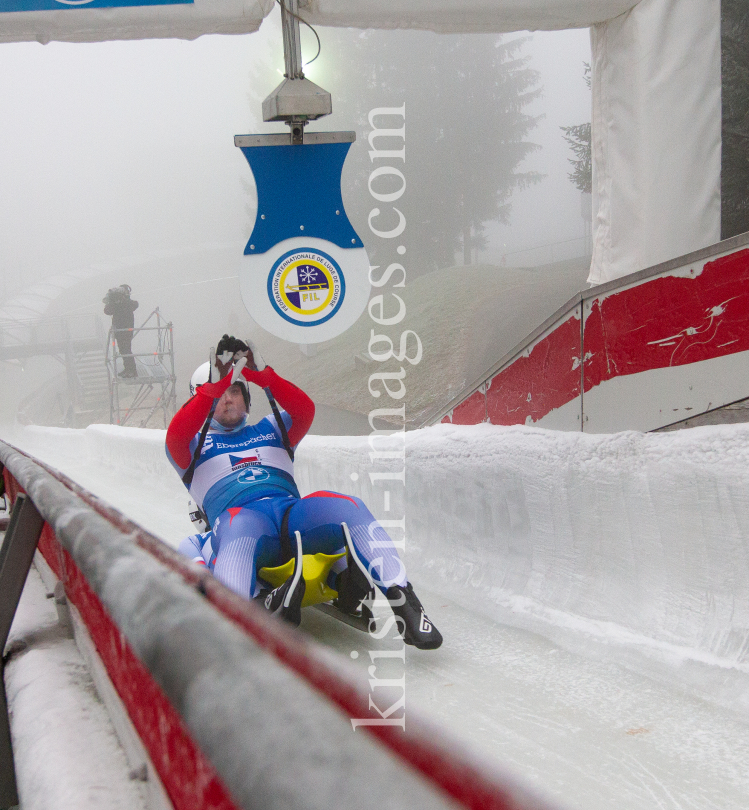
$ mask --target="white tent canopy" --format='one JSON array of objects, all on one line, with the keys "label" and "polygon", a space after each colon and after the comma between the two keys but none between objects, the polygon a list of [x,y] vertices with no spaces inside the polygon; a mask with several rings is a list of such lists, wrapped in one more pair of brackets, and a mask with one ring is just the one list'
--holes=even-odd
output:
[{"label": "white tent canopy", "polygon": [[589,280],[592,284],[612,280],[717,242],[720,238],[721,98],[720,0],[540,0],[300,0],[300,9],[310,22],[326,25],[365,28],[418,28],[444,32],[507,32],[517,30],[547,30],[591,26],[592,50],[593,255]]},{"label": "white tent canopy", "polygon": [[642,0],[631,12],[592,28],[593,257],[589,281],[601,284],[720,241],[721,88],[720,0]]},{"label": "white tent canopy", "polygon": [[[596,283],[611,280],[720,241],[721,99],[720,0],[534,0],[300,0],[300,14],[312,24],[366,28],[415,28],[446,32],[508,32],[518,30],[549,30],[592,26],[593,257],[589,281]],[[206,33],[245,33],[255,31],[273,6],[275,0],[199,0],[158,5],[102,7],[114,3],[161,2],[165,0],[0,0],[0,41],[95,41],[138,38],[193,38]],[[46,11],[8,11],[26,5],[55,7]]]},{"label": "white tent canopy", "polygon": [[328,26],[387,29],[421,29],[444,33],[456,33],[509,32],[521,30],[558,30],[570,28],[582,28],[617,17],[635,6],[638,0],[299,0],[300,13],[309,22]]}]

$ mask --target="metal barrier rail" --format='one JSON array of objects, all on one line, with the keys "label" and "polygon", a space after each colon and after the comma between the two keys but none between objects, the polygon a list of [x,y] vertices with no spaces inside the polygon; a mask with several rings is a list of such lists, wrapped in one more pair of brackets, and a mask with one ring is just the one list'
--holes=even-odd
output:
[{"label": "metal barrier rail", "polygon": [[[489,766],[481,764],[450,741],[440,742],[441,733],[409,715],[408,730],[385,722],[366,726],[366,735],[353,732],[350,718],[373,718],[369,693],[331,668],[312,643],[236,595],[153,536],[65,476],[1,441],[0,465],[15,508],[0,558],[0,584],[12,580],[19,597],[38,540],[40,551],[63,584],[68,599],[78,611],[176,810],[274,808],[287,810],[349,806],[364,810],[386,806],[430,810],[459,806],[484,810],[543,810],[546,805]],[[0,728],[0,807],[15,796],[10,738],[3,749],[4,716]],[[0,628],[10,625],[18,599],[4,599]]]},{"label": "metal barrier rail", "polygon": [[[700,266],[719,257],[749,248],[749,233],[744,233],[688,254],[577,293],[483,374],[464,386],[460,392],[425,415],[414,428],[429,426],[445,420],[451,421],[454,412],[463,406],[467,418],[456,423],[474,424],[484,421],[500,424],[524,424],[528,414],[522,400],[528,395],[527,402],[532,400],[527,386],[534,385],[533,400],[545,402],[543,412],[532,415],[532,423],[537,423],[551,411],[576,400],[578,404],[576,411],[567,413],[568,423],[550,425],[556,429],[590,431],[591,427],[584,424],[595,409],[589,405],[583,413],[584,393],[590,404],[591,393],[600,383],[588,368],[590,359],[597,351],[600,357],[606,354],[601,340],[589,335],[587,319],[596,300],[634,288],[693,265]],[[501,389],[508,384],[504,376],[519,362],[526,360],[539,343],[549,340],[542,353],[553,358],[545,368],[523,371],[519,376],[528,378],[528,384],[523,380],[520,407],[514,399],[511,420],[496,421],[492,418],[486,395],[488,388]],[[707,314],[717,304],[737,297],[737,288],[744,294],[746,272],[742,271],[743,277],[727,292],[716,286],[715,301],[704,307]],[[611,432],[627,429],[648,430],[663,427],[667,421],[660,424],[642,424],[624,423],[599,427],[592,432]],[[721,407],[746,397],[743,388],[737,395],[729,394],[721,403]],[[655,412],[671,410],[671,405],[659,400],[653,407]],[[628,325],[623,327],[615,320],[610,331],[635,331]],[[642,301],[631,301],[630,310],[635,311],[642,307]],[[620,376],[618,372],[610,372],[603,381]],[[628,409],[632,400],[618,396]],[[665,368],[654,361],[651,368]],[[718,346],[715,356],[722,356]],[[707,389],[713,389],[712,378]],[[562,374],[567,378],[562,382],[559,378]],[[735,348],[723,354],[739,351]],[[556,335],[560,346],[553,341]],[[638,391],[632,398],[643,393]]]}]

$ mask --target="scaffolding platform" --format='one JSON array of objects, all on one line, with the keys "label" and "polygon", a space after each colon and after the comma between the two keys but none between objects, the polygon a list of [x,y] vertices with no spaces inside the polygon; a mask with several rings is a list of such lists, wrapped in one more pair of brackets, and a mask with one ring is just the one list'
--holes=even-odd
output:
[{"label": "scaffolding platform", "polygon": [[164,320],[157,306],[142,324],[132,330],[134,349],[131,354],[135,362],[136,376],[124,376],[124,359],[118,348],[114,328],[110,329],[107,343],[106,364],[109,381],[110,403],[110,423],[124,426],[155,427],[154,420],[161,422],[167,427],[176,410],[176,381],[174,360],[172,323]]}]

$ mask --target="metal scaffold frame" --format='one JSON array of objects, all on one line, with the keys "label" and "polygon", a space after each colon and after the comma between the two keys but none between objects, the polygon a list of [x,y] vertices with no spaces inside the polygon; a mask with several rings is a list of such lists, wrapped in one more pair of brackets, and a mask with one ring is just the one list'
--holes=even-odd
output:
[{"label": "metal scaffold frame", "polygon": [[29,393],[19,402],[18,419],[23,423],[34,423],[78,427],[92,414],[97,415],[100,409],[105,409],[107,396],[104,357],[105,332],[99,316],[92,313],[77,313],[44,318],[0,320],[0,361],[14,362],[22,365],[35,357],[48,356],[60,363],[65,372],[61,376],[51,367],[42,385]]},{"label": "metal scaffold frame", "polygon": [[[161,413],[165,428],[176,411],[176,381],[173,344],[173,324],[163,319],[157,306],[140,326],[129,330],[118,330],[110,328],[107,342],[106,363],[109,381],[110,403],[110,424],[126,425],[146,427],[155,414]],[[133,340],[142,333],[150,339],[152,350],[130,352],[136,364],[137,375],[132,377],[124,376],[120,369],[124,368],[124,355],[120,353],[116,338],[116,332],[131,331]]]}]

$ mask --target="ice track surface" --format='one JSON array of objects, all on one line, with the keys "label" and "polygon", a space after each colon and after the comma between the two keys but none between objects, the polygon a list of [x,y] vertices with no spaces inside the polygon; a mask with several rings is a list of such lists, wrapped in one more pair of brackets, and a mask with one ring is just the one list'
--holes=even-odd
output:
[{"label": "ice track surface", "polygon": [[[406,651],[406,714],[417,711],[486,758],[490,758],[563,808],[744,810],[749,804],[749,542],[749,426],[720,426],[660,435],[631,433],[599,436],[483,426],[440,426],[407,435],[405,493],[393,484],[390,511],[384,511],[383,482],[371,482],[367,473],[388,468],[371,464],[367,438],[307,437],[298,451],[296,471],[302,493],[326,487],[361,495],[380,519],[407,519],[406,560],[410,579],[446,641],[438,652]],[[174,546],[191,530],[183,487],[163,456],[163,432],[96,426],[80,431],[30,428],[7,438],[50,463]],[[301,627],[327,647],[341,667],[371,667],[370,650],[399,648],[390,634],[380,642],[308,608]],[[377,678],[402,676],[402,661],[377,659]]]}]

